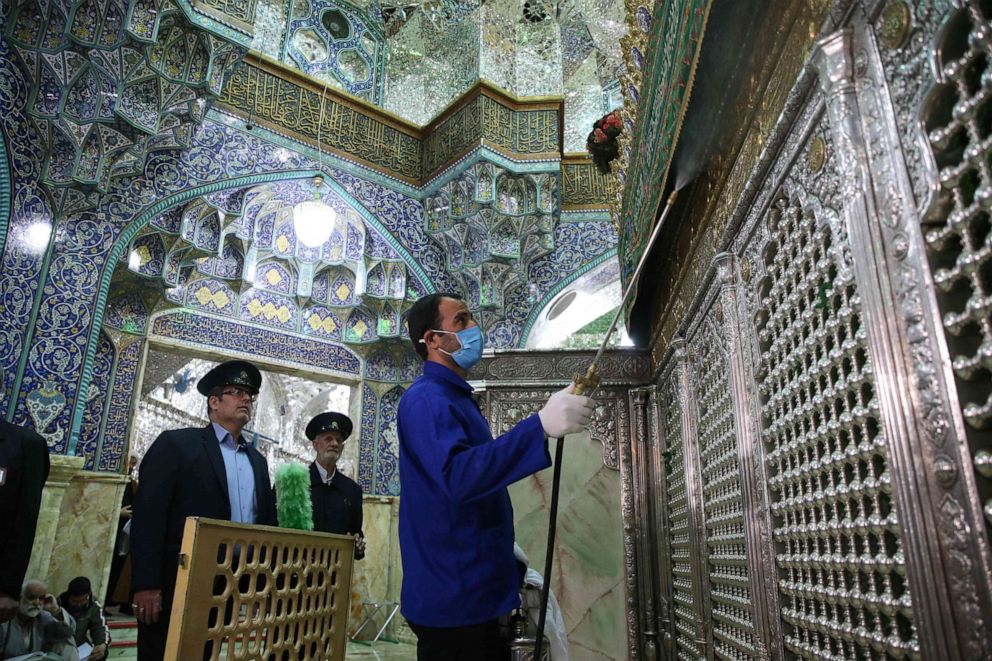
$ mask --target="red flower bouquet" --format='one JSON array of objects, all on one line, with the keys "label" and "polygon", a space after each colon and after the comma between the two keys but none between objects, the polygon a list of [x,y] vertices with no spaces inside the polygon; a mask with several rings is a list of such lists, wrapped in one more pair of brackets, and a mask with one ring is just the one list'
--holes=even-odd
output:
[{"label": "red flower bouquet", "polygon": [[586,149],[592,156],[594,163],[602,174],[609,174],[611,170],[609,163],[617,157],[619,148],[617,138],[623,129],[618,109],[606,115],[595,122],[594,127],[587,138]]}]

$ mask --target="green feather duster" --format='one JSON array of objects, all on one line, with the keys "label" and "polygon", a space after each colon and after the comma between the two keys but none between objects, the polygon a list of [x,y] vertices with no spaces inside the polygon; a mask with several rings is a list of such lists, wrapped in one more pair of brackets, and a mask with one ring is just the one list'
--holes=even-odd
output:
[{"label": "green feather duster", "polygon": [[277,495],[277,514],[280,527],[309,531],[313,531],[313,511],[310,493],[310,476],[308,468],[301,463],[294,462],[281,465],[275,472],[275,483]]}]

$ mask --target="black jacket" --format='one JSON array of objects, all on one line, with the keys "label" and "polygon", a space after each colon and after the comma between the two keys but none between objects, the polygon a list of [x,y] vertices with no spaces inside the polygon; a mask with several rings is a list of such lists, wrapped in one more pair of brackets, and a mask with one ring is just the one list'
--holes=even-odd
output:
[{"label": "black jacket", "polygon": [[[159,435],[147,452],[140,465],[140,488],[135,495],[131,533],[132,577],[134,590],[169,589],[174,586],[185,521],[189,516],[232,520],[225,467],[219,443],[212,425],[201,428],[190,428],[166,431]],[[274,492],[271,486],[266,459],[255,448],[247,447],[248,456],[254,472],[257,509],[257,524],[276,525]]]},{"label": "black jacket", "polygon": [[70,613],[75,621],[74,641],[77,646],[89,641],[93,646],[110,643],[109,631],[101,603],[91,597],[86,607],[82,612],[75,612],[69,608],[69,596],[66,591],[59,595],[58,601],[61,607]]},{"label": "black jacket", "polygon": [[[323,484],[315,463],[310,464],[311,489],[311,499],[313,506],[314,530],[320,532],[350,535],[358,534],[364,536],[362,529],[363,522],[362,491],[357,483],[339,471],[335,473],[330,485]],[[364,558],[364,552],[360,555],[356,554],[356,559]]]},{"label": "black jacket", "polygon": [[49,459],[47,442],[35,432],[0,420],[0,526],[0,592],[16,599],[19,595],[29,563],[41,501],[42,491],[49,472]]}]

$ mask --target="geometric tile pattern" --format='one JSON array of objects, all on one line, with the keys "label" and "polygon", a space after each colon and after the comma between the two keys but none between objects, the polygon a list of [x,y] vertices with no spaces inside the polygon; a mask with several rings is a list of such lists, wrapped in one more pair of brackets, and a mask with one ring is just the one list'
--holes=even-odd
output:
[{"label": "geometric tile pattern", "polygon": [[396,416],[399,401],[405,391],[403,386],[386,386],[363,383],[361,391],[362,397],[361,438],[365,439],[376,438],[376,443],[362,443],[359,454],[358,481],[364,492],[385,495],[399,495],[398,458],[398,439],[396,431]]},{"label": "geometric tile pattern", "polygon": [[[232,352],[336,370],[382,384],[384,391],[413,379],[420,365],[403,341],[403,316],[410,301],[432,290],[471,290],[464,275],[477,267],[466,263],[459,274],[451,273],[442,231],[427,232],[423,198],[396,190],[395,183],[332,169],[324,197],[345,221],[325,246],[313,250],[297,244],[291,228],[291,206],[311,194],[309,174],[318,168],[309,157],[225,125],[196,102],[145,117],[147,129],[169,127],[170,138],[144,133],[142,154],[135,142],[101,165],[94,150],[93,180],[57,166],[68,152],[52,147],[68,126],[84,126],[90,133],[73,133],[75,150],[108,127],[131,140],[133,127],[117,127],[102,100],[124,89],[79,82],[107,74],[77,60],[58,26],[71,15],[54,2],[39,6],[44,25],[30,22],[30,3],[20,2],[9,16],[20,21],[15,31],[0,15],[0,26],[18,45],[0,39],[0,122],[12,177],[9,225],[0,229],[0,365],[3,375],[1,397],[16,422],[36,427],[58,452],[84,454],[89,465],[112,471],[121,464],[143,341],[152,311],[173,309],[200,327],[199,335],[169,316],[158,318],[156,333],[168,331],[180,342],[225,347]],[[490,347],[511,348],[524,340],[523,328],[536,300],[615,248],[615,235],[606,220],[549,223],[560,210],[559,174],[515,173],[492,166],[493,190],[475,212],[498,239],[469,258],[485,255],[490,264],[526,255],[526,267],[499,281],[501,303],[479,308]],[[171,76],[209,88],[224,65],[223,44],[202,40],[168,4],[157,17],[161,42],[178,46],[180,29],[208,55],[177,59],[172,51],[145,45],[124,65],[148,68],[148,80]],[[26,114],[48,101],[38,82],[55,59],[78,70],[58,87],[59,111],[44,121]],[[378,448],[394,414],[388,397],[372,428],[373,463],[384,467],[375,487],[388,490],[396,474]],[[91,17],[95,40],[110,30],[121,6],[105,0]],[[93,62],[134,45],[126,35],[113,47],[85,46]],[[449,217],[456,234],[476,222],[470,215]],[[47,59],[36,54],[48,44],[57,52]],[[51,193],[56,208],[49,208],[39,182]],[[218,57],[205,73],[196,67]],[[46,29],[61,37],[46,42]]]},{"label": "geometric tile pattern", "polygon": [[290,60],[303,71],[312,76],[325,80],[350,93],[373,103],[380,103],[384,86],[384,67],[386,59],[385,36],[382,31],[381,16],[377,15],[378,5],[372,3],[367,12],[343,0],[312,0],[295,7],[287,30],[285,49]]},{"label": "geometric tile pattern", "polygon": [[116,349],[111,339],[106,333],[101,332],[95,360],[92,379],[86,394],[86,407],[79,438],[76,447],[76,454],[85,458],[84,470],[93,470],[99,448],[101,427],[104,420],[110,392],[110,386],[113,379],[113,369],[116,356]]},{"label": "geometric tile pattern", "polygon": [[396,418],[400,399],[405,391],[404,387],[396,386],[384,394],[379,401],[378,427],[376,437],[378,441],[376,446],[377,458],[375,469],[375,492],[386,495],[399,495],[400,488],[398,470],[398,439]]},{"label": "geometric tile pattern", "polygon": [[145,341],[125,337],[125,344],[119,353],[114,371],[113,390],[110,400],[114,403],[107,410],[102,444],[97,459],[97,469],[103,471],[121,471],[131,419],[131,412],[135,394],[135,382]]},{"label": "geometric tile pattern", "polygon": [[[363,383],[361,387],[361,438],[365,439],[374,438],[377,427],[376,423],[378,415],[378,397],[374,388],[369,383]],[[359,460],[357,481],[361,487],[364,493],[374,493],[374,469],[376,452],[375,443],[362,443],[359,452]]]},{"label": "geometric tile pattern", "polygon": [[139,175],[151,150],[189,147],[195,127],[203,120],[209,102],[220,94],[226,74],[244,53],[237,45],[190,23],[179,5],[168,1],[158,8],[137,0],[70,0],[57,1],[16,0],[5,35],[16,48],[21,66],[32,86],[27,109],[36,124],[44,155],[41,179],[51,193],[60,215],[96,206],[98,194],[110,191],[114,180]]},{"label": "geometric tile pattern", "polygon": [[359,358],[355,353],[344,347],[302,337],[293,338],[281,332],[249,326],[239,322],[186,311],[176,311],[157,317],[153,323],[152,334],[157,337],[166,338],[192,346],[217,348],[245,356],[259,356],[282,364],[321,369],[358,377],[361,367]]},{"label": "geometric tile pattern", "polygon": [[482,160],[436,191],[426,200],[424,223],[427,231],[442,247],[447,260],[447,270],[457,280],[470,308],[492,311],[502,318],[506,308],[505,299],[510,291],[525,285],[530,263],[554,251],[554,229],[560,214],[560,173],[548,173],[516,175]]}]

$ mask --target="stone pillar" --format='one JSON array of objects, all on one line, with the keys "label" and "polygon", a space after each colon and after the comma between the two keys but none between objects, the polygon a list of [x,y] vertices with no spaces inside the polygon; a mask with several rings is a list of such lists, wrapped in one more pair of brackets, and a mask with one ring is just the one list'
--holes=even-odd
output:
[{"label": "stone pillar", "polygon": [[[355,630],[366,615],[365,603],[399,602],[402,568],[400,564],[398,537],[398,519],[399,497],[367,495],[363,499],[364,529],[367,551],[364,559],[355,563],[352,590],[352,600],[349,624],[349,635]],[[393,620],[389,635],[405,642],[416,642],[415,638],[398,612]],[[376,632],[367,629],[362,632],[362,637]],[[382,616],[376,618],[376,623],[382,623]]]},{"label": "stone pillar", "polygon": [[106,590],[116,537],[119,512],[124,488],[130,478],[122,474],[87,471],[81,471],[73,478],[65,492],[47,575],[47,579],[50,590],[55,593],[65,590],[70,580],[78,576],[85,576],[90,579],[94,596],[101,601]]},{"label": "stone pillar", "polygon": [[49,458],[51,466],[49,476],[44,487],[31,558],[26,578],[47,580],[57,531],[59,526],[61,508],[66,490],[70,482],[83,466],[84,457],[53,455]]}]

